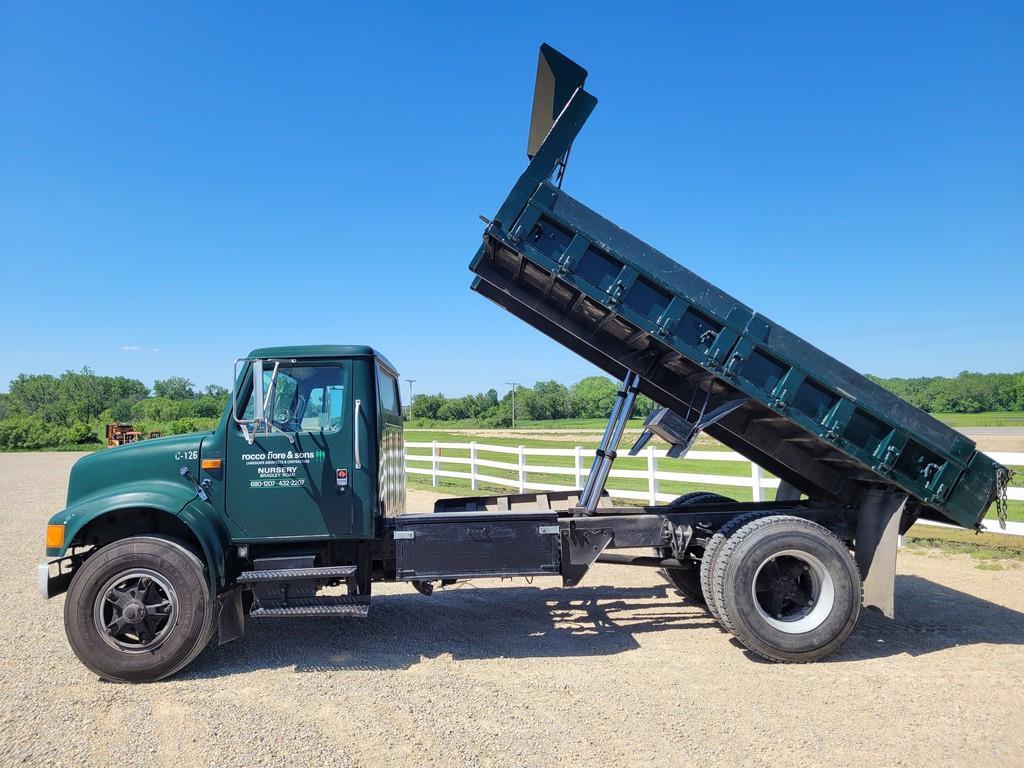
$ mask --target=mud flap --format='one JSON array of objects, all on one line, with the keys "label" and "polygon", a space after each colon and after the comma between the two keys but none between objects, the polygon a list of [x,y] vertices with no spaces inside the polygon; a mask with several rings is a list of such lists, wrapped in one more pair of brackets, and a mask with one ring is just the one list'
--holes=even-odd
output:
[{"label": "mud flap", "polygon": [[218,596],[219,605],[218,612],[218,646],[240,639],[244,636],[245,624],[245,619],[242,601],[242,588],[236,587]]},{"label": "mud flap", "polygon": [[901,517],[908,497],[904,494],[894,493],[878,490],[870,490],[865,495],[858,512],[855,539],[855,556],[863,581],[863,606],[874,608],[890,619],[894,617],[894,589],[896,558]]}]

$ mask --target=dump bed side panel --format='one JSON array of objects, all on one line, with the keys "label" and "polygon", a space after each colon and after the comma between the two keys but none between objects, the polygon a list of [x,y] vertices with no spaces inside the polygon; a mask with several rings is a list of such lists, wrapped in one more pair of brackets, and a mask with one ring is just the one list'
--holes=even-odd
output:
[{"label": "dump bed side panel", "polygon": [[923,516],[942,516],[970,528],[978,523],[994,497],[997,465],[978,451],[972,441],[875,384],[592,211],[549,182],[535,182],[525,173],[502,208],[502,219],[491,224],[471,268],[478,276],[473,288],[616,377],[628,368],[642,375],[642,389],[655,400],[684,414],[707,395],[710,406],[738,397],[747,397],[745,405],[707,431],[718,439],[813,497],[856,503],[864,489],[879,485],[899,487],[911,494]]}]

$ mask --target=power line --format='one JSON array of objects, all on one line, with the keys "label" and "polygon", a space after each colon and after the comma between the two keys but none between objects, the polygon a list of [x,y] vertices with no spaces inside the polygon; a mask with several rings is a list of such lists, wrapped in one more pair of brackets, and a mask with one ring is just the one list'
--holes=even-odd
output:
[{"label": "power line", "polygon": [[895,326],[867,328],[829,333],[815,338],[819,341],[826,340],[866,338],[872,336],[908,333],[918,333],[933,330],[940,330],[950,328],[968,328],[994,324],[1002,325],[1024,319],[1024,315],[1016,314],[1009,315],[954,319],[929,323],[915,324],[906,324]]},{"label": "power line", "polygon": [[975,344],[992,342],[1005,343],[1009,341],[1019,341],[1020,337],[1016,336],[986,336],[980,337],[953,339],[943,338],[945,339],[910,343],[893,343],[878,345],[847,347],[843,348],[843,352],[886,350],[897,351],[904,349],[941,346],[948,346],[952,344]]}]

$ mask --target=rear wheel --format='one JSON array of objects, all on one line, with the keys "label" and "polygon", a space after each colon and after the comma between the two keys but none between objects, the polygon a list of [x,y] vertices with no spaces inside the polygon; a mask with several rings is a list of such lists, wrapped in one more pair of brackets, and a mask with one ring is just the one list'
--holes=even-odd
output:
[{"label": "rear wheel", "polygon": [[749,522],[732,535],[720,550],[715,567],[714,590],[724,625],[750,650],[771,661],[808,662],[824,658],[839,648],[851,633],[858,619],[862,600],[861,581],[857,566],[846,545],[822,525],[801,518],[775,515]]},{"label": "rear wheel", "polygon": [[82,662],[103,679],[121,682],[155,681],[170,675],[187,665],[211,640],[214,624],[214,601],[211,596],[203,564],[198,557],[179,542],[163,538],[140,536],[125,539],[106,546],[88,558],[71,583],[64,607],[65,628],[71,647]]},{"label": "rear wheel", "polygon": [[[700,570],[698,566],[690,561],[682,564],[691,567],[682,569],[662,569],[658,572],[671,584],[679,590],[684,596],[701,605],[707,605],[706,595],[702,588]],[[697,491],[682,495],[670,503],[669,507],[683,507],[695,504],[716,503],[732,503],[734,500],[712,492]],[[673,554],[670,547],[658,547],[654,549],[656,555],[663,559],[671,558]]]},{"label": "rear wheel", "polygon": [[725,544],[734,533],[748,523],[766,515],[764,512],[751,512],[739,515],[729,520],[719,528],[706,544],[701,561],[699,574],[700,586],[710,613],[721,623],[723,622],[720,607],[716,601],[714,590],[714,578],[715,568],[719,554]]}]

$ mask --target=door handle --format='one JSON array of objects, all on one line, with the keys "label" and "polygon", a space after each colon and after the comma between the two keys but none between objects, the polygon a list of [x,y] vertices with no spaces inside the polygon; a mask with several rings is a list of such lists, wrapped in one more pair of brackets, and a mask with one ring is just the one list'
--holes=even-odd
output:
[{"label": "door handle", "polygon": [[356,399],[354,411],[354,463],[356,469],[361,469],[360,436],[361,403],[361,399]]}]

